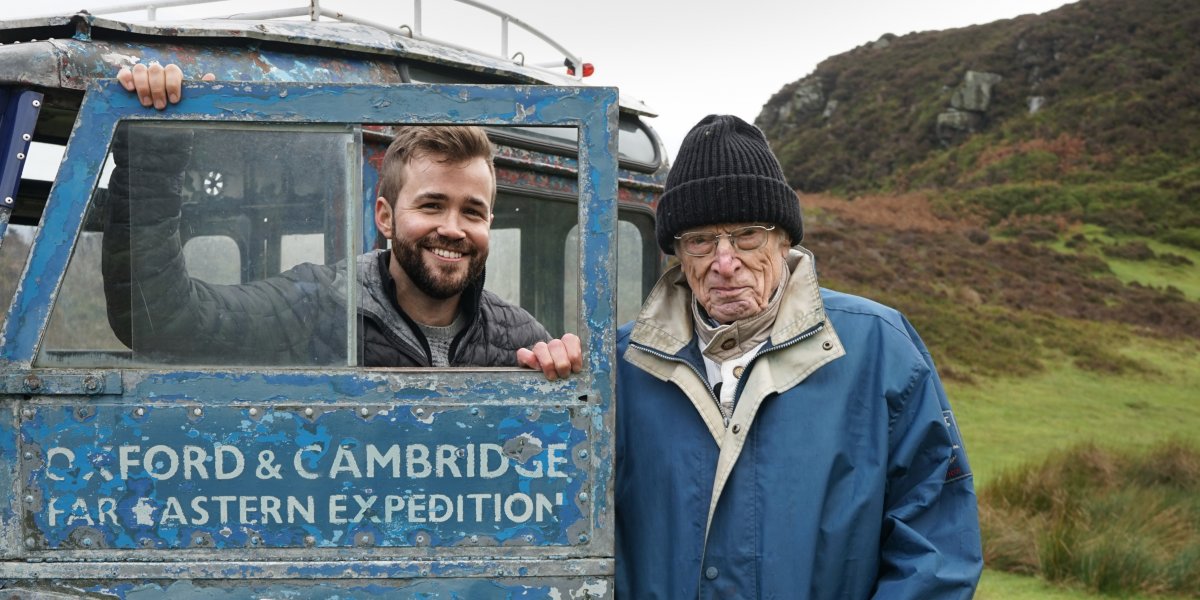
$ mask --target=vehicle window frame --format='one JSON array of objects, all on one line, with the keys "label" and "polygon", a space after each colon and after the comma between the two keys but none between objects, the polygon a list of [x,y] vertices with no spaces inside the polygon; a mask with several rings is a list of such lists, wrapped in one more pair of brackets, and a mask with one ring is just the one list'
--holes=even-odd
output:
[{"label": "vehicle window frame", "polygon": [[[584,344],[584,364],[580,389],[595,387],[591,380],[608,372],[609,358],[616,347],[611,338],[614,295],[610,286],[584,286],[583,281],[611,281],[616,252],[608,238],[616,224],[616,92],[615,88],[432,84],[351,85],[237,84],[194,82],[185,84],[184,101],[167,111],[149,111],[115,81],[88,90],[63,162],[75,166],[61,174],[48,200],[45,226],[37,232],[31,252],[37,262],[26,270],[21,288],[14,298],[0,343],[0,362],[31,368],[57,293],[118,122],[122,120],[266,122],[326,124],[473,124],[485,126],[522,125],[573,127],[578,128],[579,224],[591,234],[580,238],[580,314],[600,316],[586,319],[588,330],[578,332]],[[242,371],[249,367],[213,367],[208,369]],[[34,282],[51,273],[56,280]],[[486,368],[450,369],[471,372]],[[354,372],[364,367],[345,367]]]}]

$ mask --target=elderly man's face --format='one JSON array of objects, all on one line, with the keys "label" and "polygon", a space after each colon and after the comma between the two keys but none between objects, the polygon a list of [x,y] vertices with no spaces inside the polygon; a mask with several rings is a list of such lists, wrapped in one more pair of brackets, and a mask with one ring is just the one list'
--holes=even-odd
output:
[{"label": "elderly man's face", "polygon": [[[723,324],[757,315],[766,308],[780,280],[784,261],[790,245],[786,234],[777,229],[767,232],[767,241],[755,250],[740,250],[725,236],[718,238],[715,250],[706,256],[692,256],[683,251],[681,242],[677,242],[676,251],[688,284],[700,304],[712,318]],[[737,223],[700,227],[683,232],[681,238],[691,233],[727,234],[755,224],[751,223]]]}]

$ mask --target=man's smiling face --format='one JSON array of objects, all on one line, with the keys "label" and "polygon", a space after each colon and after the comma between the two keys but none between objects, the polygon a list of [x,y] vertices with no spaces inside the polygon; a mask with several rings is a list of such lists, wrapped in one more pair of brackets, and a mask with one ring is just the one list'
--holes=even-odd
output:
[{"label": "man's smiling face", "polygon": [[402,271],[419,291],[433,299],[445,299],[457,296],[483,271],[488,253],[494,182],[487,160],[479,158],[453,163],[437,154],[414,156],[404,167],[407,171],[404,184],[395,201],[391,217],[392,252]]}]

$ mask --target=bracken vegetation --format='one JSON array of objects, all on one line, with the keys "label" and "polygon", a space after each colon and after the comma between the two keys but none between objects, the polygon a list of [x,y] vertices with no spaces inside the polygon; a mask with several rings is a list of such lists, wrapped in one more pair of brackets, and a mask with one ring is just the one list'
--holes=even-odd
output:
[{"label": "bracken vegetation", "polygon": [[[945,377],[968,380],[976,376],[1018,375],[1046,368],[1048,360],[1066,355],[1080,368],[1106,373],[1145,372],[1154,368],[1120,355],[1121,340],[1100,338],[1090,322],[1103,321],[1130,325],[1132,332],[1163,338],[1200,338],[1200,305],[1172,286],[1128,285],[1117,279],[1100,253],[1110,247],[1079,232],[1074,251],[1062,252],[1051,246],[1060,236],[1039,222],[1010,221],[1007,237],[990,234],[977,219],[957,219],[937,215],[923,196],[914,194],[898,197],[862,197],[852,201],[817,195],[804,195],[809,248],[815,252],[823,285],[869,296],[904,311],[924,335]],[[1166,253],[1147,260],[1168,261],[1165,256],[1187,257]]]},{"label": "bracken vegetation", "polygon": [[[781,88],[758,117],[805,209],[806,246],[814,252],[823,285],[880,300],[905,312],[922,334],[949,386],[974,401],[959,406],[969,449],[972,432],[990,452],[980,460],[988,465],[1034,463],[979,482],[987,568],[1027,575],[1108,595],[1155,594],[1200,598],[1200,434],[1192,397],[1193,373],[1178,372],[1200,340],[1200,106],[1200,5],[1192,0],[1082,0],[1052,12],[955,30],[886,37],[822,62],[811,75]],[[993,80],[986,109],[964,107],[967,72]],[[1037,382],[1088,380],[1124,390],[1099,399],[1069,385],[1044,390]],[[1181,439],[1138,455],[1153,437],[1165,418]],[[1125,417],[1150,421],[1132,444],[1119,425]],[[1097,441],[1047,458],[1044,452],[1066,445],[1065,439]],[[971,415],[1005,415],[1006,423],[971,422]],[[983,598],[1009,598],[1007,589],[981,589]],[[1051,432],[1031,421],[1041,418],[1069,430]],[[997,403],[1026,406],[1028,414],[997,407]],[[939,116],[959,119],[957,127],[939,126]]]},{"label": "bracken vegetation", "polygon": [[[1013,216],[1052,215],[1104,226],[1111,232],[1144,235],[1179,246],[1200,249],[1200,35],[1200,6],[1190,0],[1083,0],[1052,12],[959,29],[892,36],[825,60],[809,76],[787,85],[768,101],[756,122],[766,131],[791,183],[804,192],[830,192],[843,195],[924,190],[941,206],[985,218],[990,226]],[[938,134],[938,115],[947,112],[968,71],[997,74],[986,110],[975,112],[969,132]]]}]

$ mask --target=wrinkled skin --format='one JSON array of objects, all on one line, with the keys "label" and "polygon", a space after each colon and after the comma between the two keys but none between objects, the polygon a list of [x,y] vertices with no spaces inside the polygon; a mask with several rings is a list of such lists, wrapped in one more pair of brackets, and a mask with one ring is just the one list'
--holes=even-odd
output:
[{"label": "wrinkled skin", "polygon": [[[777,229],[768,233],[768,241],[759,249],[751,251],[738,251],[727,237],[720,238],[713,254],[702,257],[690,256],[677,249],[683,272],[694,296],[709,315],[720,323],[725,324],[757,315],[766,308],[781,278],[784,261],[790,246],[787,235]],[[683,233],[698,232],[724,233],[756,223],[731,223],[695,228]]]}]

